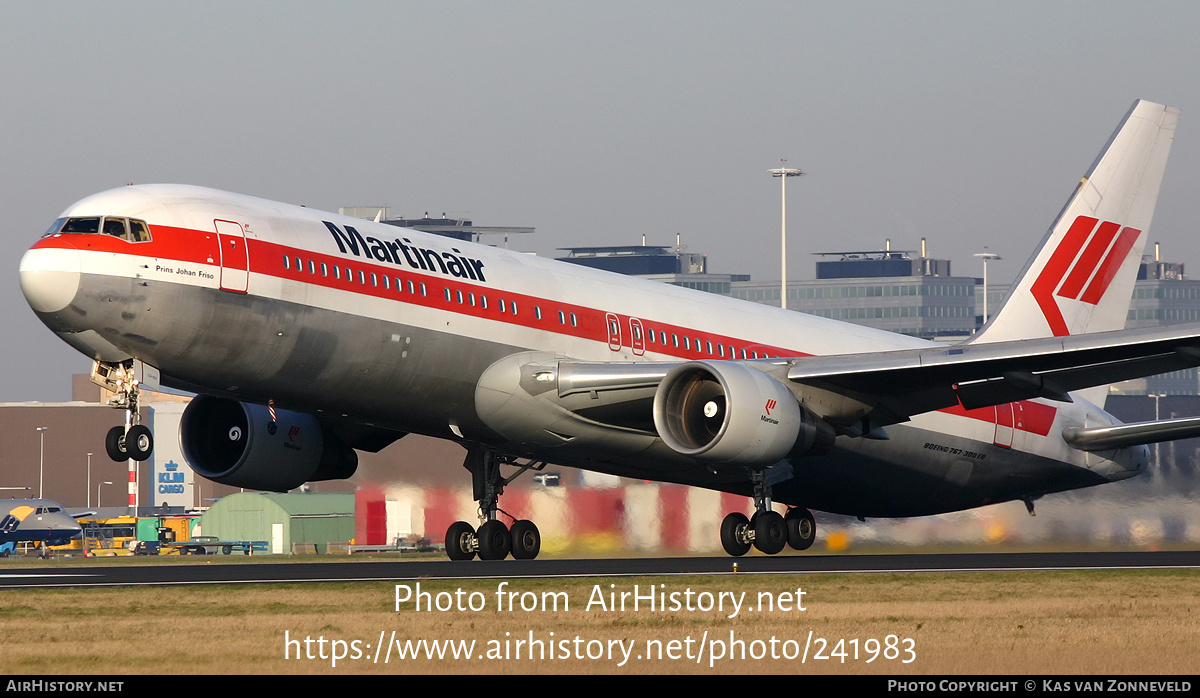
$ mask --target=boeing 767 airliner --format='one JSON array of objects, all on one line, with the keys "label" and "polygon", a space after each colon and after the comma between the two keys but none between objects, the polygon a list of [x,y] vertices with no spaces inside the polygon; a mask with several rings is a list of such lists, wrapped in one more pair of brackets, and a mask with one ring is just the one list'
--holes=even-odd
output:
[{"label": "boeing 767 airliner", "polygon": [[503,521],[497,500],[512,476],[551,463],[641,479],[680,483],[754,497],[756,516],[729,513],[719,530],[723,548],[732,555],[808,548],[816,535],[811,509],[865,517],[928,515],[1043,495],[1128,478],[1146,468],[1148,443],[1200,434],[1199,419],[1122,425],[1099,407],[1107,383],[1200,365],[1200,328],[1188,326],[1122,331],[1176,124],[1178,110],[1139,100],[1077,186],[998,312],[971,342],[947,345],[310,209],[197,187],[170,184],[127,186],[90,196],[68,207],[21,260],[20,281],[29,305],[53,333],[95,361],[94,377],[116,391],[115,405],[131,411],[132,426],[110,432],[107,451],[116,460],[148,458],[154,437],[137,419],[137,368],[156,373],[163,385],[197,393],[182,419],[180,438],[188,461],[202,476],[234,486],[283,491],[313,480],[348,478],[356,467],[355,449],[376,451],[411,432],[462,442],[480,513],[478,525],[458,521],[447,531],[446,550],[453,559],[533,558],[540,549],[540,533],[530,520]]}]

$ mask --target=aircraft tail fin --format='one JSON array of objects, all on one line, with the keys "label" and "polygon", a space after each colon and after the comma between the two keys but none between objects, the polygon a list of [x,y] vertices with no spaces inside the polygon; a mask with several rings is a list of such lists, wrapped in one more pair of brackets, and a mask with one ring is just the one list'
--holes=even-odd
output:
[{"label": "aircraft tail fin", "polygon": [[1141,259],[1179,114],[1177,109],[1140,100],[1135,103],[1069,199],[1002,304],[980,333],[969,341],[976,344],[1116,330],[1124,328]]}]

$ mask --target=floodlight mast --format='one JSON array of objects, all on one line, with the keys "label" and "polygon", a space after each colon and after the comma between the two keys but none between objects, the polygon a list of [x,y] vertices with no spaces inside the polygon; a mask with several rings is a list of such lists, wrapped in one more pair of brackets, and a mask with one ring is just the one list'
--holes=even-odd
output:
[{"label": "floodlight mast", "polygon": [[998,260],[1002,259],[998,254],[986,252],[984,253],[976,253],[972,256],[982,259],[983,263],[983,307],[982,320],[985,325],[988,320],[988,285],[987,264],[989,260]]},{"label": "floodlight mast", "polygon": [[783,167],[769,170],[772,177],[781,178],[781,308],[787,309],[787,278],[786,237],[786,178],[804,176],[803,172],[799,169]]},{"label": "floodlight mast", "polygon": [[39,477],[38,498],[42,499],[44,496],[44,442],[45,432],[48,431],[48,427],[43,426],[35,428],[39,435],[40,446],[39,451]]}]

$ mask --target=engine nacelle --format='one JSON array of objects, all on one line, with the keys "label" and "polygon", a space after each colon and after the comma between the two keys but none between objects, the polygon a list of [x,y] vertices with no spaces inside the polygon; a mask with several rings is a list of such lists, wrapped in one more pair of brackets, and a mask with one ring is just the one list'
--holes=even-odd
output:
[{"label": "engine nacelle", "polygon": [[198,396],[185,408],[180,425],[180,444],[184,456],[195,472],[208,479],[230,486],[272,491],[287,491],[310,481],[344,479],[352,476],[357,467],[357,454],[328,431],[311,415],[278,409],[273,425],[267,407],[207,396]]},{"label": "engine nacelle", "polygon": [[655,394],[653,416],[656,429],[663,442],[677,452],[715,463],[754,467],[766,467],[789,455],[799,455],[809,450],[825,432],[831,432],[828,426],[802,408],[793,393],[778,380],[756,369],[733,362],[691,362],[675,368],[662,380]]}]

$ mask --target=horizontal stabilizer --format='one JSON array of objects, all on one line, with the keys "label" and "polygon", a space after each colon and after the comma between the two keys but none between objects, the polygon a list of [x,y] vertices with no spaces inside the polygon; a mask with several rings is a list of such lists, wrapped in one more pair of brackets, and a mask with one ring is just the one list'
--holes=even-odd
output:
[{"label": "horizontal stabilizer", "polygon": [[1063,439],[1073,448],[1086,451],[1103,451],[1137,445],[1156,443],[1200,436],[1200,417],[1189,417],[1176,419],[1087,428],[1072,427],[1063,430]]}]

